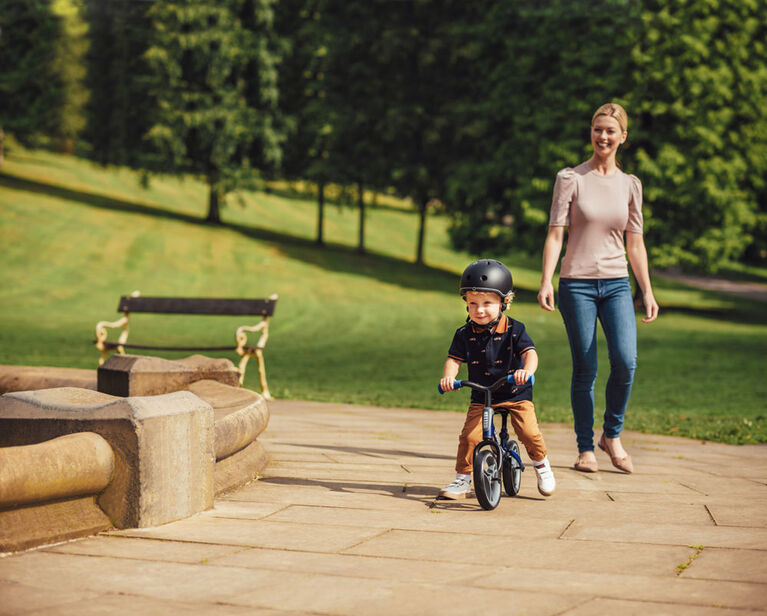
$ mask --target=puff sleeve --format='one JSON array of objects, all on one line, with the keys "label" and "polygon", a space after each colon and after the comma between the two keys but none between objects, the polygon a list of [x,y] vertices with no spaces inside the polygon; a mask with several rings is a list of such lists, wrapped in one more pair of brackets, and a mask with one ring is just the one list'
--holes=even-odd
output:
[{"label": "puff sleeve", "polygon": [[570,220],[570,207],[573,200],[576,196],[577,188],[576,172],[571,168],[564,168],[558,172],[554,187],[550,215],[549,226],[569,226]]},{"label": "puff sleeve", "polygon": [[641,234],[643,231],[643,219],[642,208],[643,198],[641,181],[635,175],[629,175],[630,184],[629,199],[629,216],[625,231]]}]

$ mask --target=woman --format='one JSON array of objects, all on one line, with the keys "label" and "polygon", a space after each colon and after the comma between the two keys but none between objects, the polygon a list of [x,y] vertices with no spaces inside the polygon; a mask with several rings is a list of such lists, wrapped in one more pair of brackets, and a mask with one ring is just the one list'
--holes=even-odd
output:
[{"label": "woman", "polygon": [[573,468],[585,472],[597,472],[598,465],[594,450],[594,383],[597,372],[596,321],[600,321],[607,340],[610,362],[610,373],[606,388],[603,431],[597,445],[609,455],[614,466],[627,473],[634,472],[631,458],[621,444],[620,437],[636,365],[636,322],[626,259],[626,253],[641,293],[647,316],[641,322],[648,323],[656,319],[659,309],[651,287],[647,255],[642,233],[642,188],[638,177],[622,173],[616,160],[617,149],[627,139],[627,114],[619,104],[609,103],[598,108],[592,119],[591,130],[592,157],[575,168],[565,168],[558,173],[553,193],[548,235],[544,244],[541,287],[537,298],[543,310],[554,311],[553,275],[561,252],[566,227],[568,231],[568,242],[560,273],[559,305],[570,343],[573,365],[571,400],[579,454]]}]

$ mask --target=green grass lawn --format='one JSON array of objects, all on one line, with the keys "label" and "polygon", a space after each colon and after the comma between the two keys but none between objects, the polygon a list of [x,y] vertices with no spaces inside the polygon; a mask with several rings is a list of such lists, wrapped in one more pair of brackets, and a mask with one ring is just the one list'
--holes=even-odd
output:
[{"label": "green grass lawn", "polygon": [[[0,363],[95,368],[98,355],[92,344],[95,322],[120,318],[116,310],[119,296],[137,289],[145,295],[261,297],[277,292],[280,297],[265,354],[270,387],[275,397],[464,411],[468,397],[462,392],[439,397],[435,388],[453,332],[465,319],[465,310],[457,294],[458,274],[473,257],[449,248],[446,217],[430,216],[427,225],[426,266],[414,265],[417,216],[404,207],[370,207],[367,222],[367,255],[356,255],[357,211],[328,205],[324,249],[314,244],[317,205],[311,200],[276,191],[243,195],[244,206],[232,205],[223,211],[224,227],[205,226],[207,188],[198,181],[157,178],[148,189],[140,188],[134,172],[101,168],[76,158],[11,147],[0,173],[0,269]],[[656,279],[657,296],[663,310],[657,323],[639,326],[639,367],[626,422],[627,429],[735,443],[767,443],[765,426],[767,306]],[[520,291],[510,314],[525,322],[541,356],[535,395],[540,421],[569,422],[570,353],[560,316],[539,310],[535,298],[539,277],[538,258],[495,255],[507,261]],[[131,340],[156,338],[179,343],[197,340],[214,345],[230,338],[241,319],[225,317],[167,317],[133,315]],[[607,374],[606,350],[600,337],[600,373],[597,385],[597,408],[601,402]],[[250,366],[245,386],[258,389],[257,367]]]}]

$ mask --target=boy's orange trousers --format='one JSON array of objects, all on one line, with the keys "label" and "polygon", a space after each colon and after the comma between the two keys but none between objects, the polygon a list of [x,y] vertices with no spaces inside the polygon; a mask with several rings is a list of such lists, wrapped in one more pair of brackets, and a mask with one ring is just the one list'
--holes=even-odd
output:
[{"label": "boy's orange trousers", "polygon": [[[493,408],[508,408],[511,426],[532,460],[539,461],[546,457],[546,449],[543,437],[538,425],[534,404],[530,401],[510,401],[494,404]],[[474,448],[482,439],[482,413],[484,405],[480,403],[472,403],[469,407],[464,425],[459,437],[459,443],[456,461],[456,473],[471,474],[473,466],[473,454]]]}]

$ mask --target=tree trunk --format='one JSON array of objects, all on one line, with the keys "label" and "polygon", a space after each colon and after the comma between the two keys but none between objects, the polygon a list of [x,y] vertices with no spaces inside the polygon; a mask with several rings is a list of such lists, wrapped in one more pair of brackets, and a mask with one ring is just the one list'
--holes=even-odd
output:
[{"label": "tree trunk", "polygon": [[419,207],[419,226],[417,243],[416,262],[418,264],[423,264],[424,241],[425,237],[425,227],[429,202],[428,197],[424,197],[420,200]]},{"label": "tree trunk", "polygon": [[324,219],[324,191],[325,185],[324,181],[320,181],[317,185],[318,212],[317,225],[317,236],[316,243],[320,245],[324,245],[323,233]]},{"label": "tree trunk", "polygon": [[220,194],[218,189],[211,182],[210,186],[209,201],[209,209],[206,222],[213,224],[221,224],[220,211]]},{"label": "tree trunk", "polygon": [[357,252],[361,254],[365,253],[364,241],[365,213],[365,207],[363,193],[363,184],[360,180],[358,183],[358,196],[359,218],[359,232]]}]

